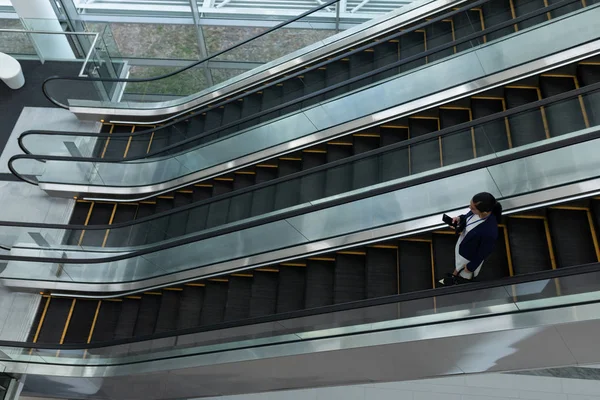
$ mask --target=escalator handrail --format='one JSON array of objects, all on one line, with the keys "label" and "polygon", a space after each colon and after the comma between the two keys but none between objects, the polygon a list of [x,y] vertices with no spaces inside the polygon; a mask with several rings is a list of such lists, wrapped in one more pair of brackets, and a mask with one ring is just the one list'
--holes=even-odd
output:
[{"label": "escalator handrail", "polygon": [[240,47],[277,30],[282,28],[307,16],[313,13],[321,10],[341,1],[339,0],[331,0],[319,5],[288,20],[282,22],[254,36],[244,40],[230,47],[202,59],[180,69],[169,73],[149,78],[115,78],[75,77],[53,76],[45,79],[42,85],[42,90],[45,97],[51,102],[57,106],[65,109],[69,109],[69,105],[64,105],[53,98],[48,92],[46,86],[48,82],[59,79],[80,81],[101,82],[137,82],[146,82],[155,81],[171,77],[226,53]]},{"label": "escalator handrail", "polygon": [[[282,103],[247,117],[241,118],[233,122],[175,143],[153,152],[138,156],[129,157],[125,160],[118,158],[84,157],[80,158],[70,157],[72,161],[119,163],[150,158],[177,148],[215,133],[261,117],[322,95],[336,89],[410,63],[436,53],[482,37],[528,19],[533,18],[569,4],[578,2],[580,0],[562,0],[558,2],[504,22],[436,47],[338,83],[285,103]],[[26,154],[31,154],[22,141],[29,135],[49,135],[106,138],[123,137],[133,137],[149,134],[186,120],[203,113],[237,101],[245,97],[245,92],[218,103],[194,112],[184,117],[178,118],[156,129],[148,129],[130,133],[93,133],[29,130],[22,133],[18,139],[19,148]],[[254,89],[256,91],[260,91],[292,78],[314,70],[376,46],[379,43],[368,43],[357,48],[290,74]],[[381,40],[392,40],[424,28],[429,25],[443,20],[470,9],[486,3],[492,0],[480,0],[463,7],[416,25],[410,28],[385,37]],[[40,156],[41,160],[45,156]]]},{"label": "escalator handrail", "polygon": [[158,244],[124,254],[107,257],[90,259],[86,258],[39,257],[10,255],[0,254],[0,260],[11,261],[40,262],[70,264],[95,264],[118,261],[160,251],[214,237],[286,219],[359,200],[383,194],[472,171],[539,154],[569,146],[595,140],[600,138],[600,125],[596,130],[585,135],[579,135],[541,144],[538,146],[521,149],[505,154],[457,167],[439,171],[426,175],[391,184],[375,187],[345,196],[340,196],[303,207],[297,207],[251,220],[213,229],[209,232],[202,232],[186,237],[173,240],[167,243],[162,242]]},{"label": "escalator handrail", "polygon": [[[107,225],[82,225],[24,222],[12,221],[0,221],[0,227],[16,227],[82,230],[112,230],[151,221],[160,218],[235,197],[261,189],[297,179],[323,171],[329,170],[346,164],[350,164],[361,160],[436,139],[450,136],[455,133],[468,130],[493,121],[510,117],[514,115],[544,107],[556,102],[567,100],[600,90],[600,82],[548,97],[544,99],[514,107],[498,113],[492,114],[470,121],[459,124],[433,132],[415,137],[386,146],[367,151],[280,177],[250,186],[235,190],[165,211],[134,220]],[[28,155],[18,155],[24,159]],[[59,158],[63,156],[52,156]]]},{"label": "escalator handrail", "polygon": [[[477,281],[466,284],[430,289],[350,302],[276,314],[208,325],[199,327],[177,330],[142,336],[83,344],[36,343],[0,340],[0,348],[7,347],[56,350],[54,349],[73,350],[94,349],[128,344],[205,332],[280,321],[346,311],[429,298],[476,291],[551,279],[600,272],[600,262],[564,267],[553,270],[540,271],[527,273],[516,276],[497,279],[490,281]],[[458,320],[488,317],[489,315],[484,314],[474,317],[466,317]],[[511,314],[516,311],[492,314],[497,315]],[[543,309],[557,308],[561,305],[544,307]],[[444,321],[426,323],[430,325],[444,322]],[[419,326],[423,323],[403,327]],[[216,352],[212,351],[205,354]]]}]

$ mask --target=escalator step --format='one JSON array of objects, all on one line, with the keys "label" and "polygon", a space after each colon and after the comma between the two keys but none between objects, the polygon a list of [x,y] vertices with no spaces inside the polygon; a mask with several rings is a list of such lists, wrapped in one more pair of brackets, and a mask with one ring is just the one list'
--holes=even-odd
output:
[{"label": "escalator step", "polygon": [[[123,158],[129,142],[129,136],[110,136],[104,151],[104,158]],[[132,129],[132,126],[126,125],[115,125],[112,135],[113,134],[131,133]]]},{"label": "escalator step", "polygon": [[[303,78],[299,79],[304,83],[304,94],[306,95],[311,94],[322,89],[326,87],[326,70],[317,69],[303,73]],[[323,95],[319,95],[312,98],[308,100],[302,101],[302,108],[305,108],[320,102],[323,101],[324,97]]]},{"label": "escalator step", "polygon": [[280,268],[279,277],[276,312],[279,313],[293,311],[303,309],[305,306],[306,267],[282,266]]},{"label": "escalator step", "polygon": [[[350,75],[350,65],[349,61],[340,60],[335,62],[328,64],[326,72],[326,86],[329,87],[336,84],[343,82],[349,79]],[[324,96],[325,99],[330,99],[346,93],[349,89],[346,85],[341,87],[333,90],[328,91]]]},{"label": "escalator step", "polygon": [[288,176],[287,175],[298,172],[301,170],[302,166],[302,161],[294,160],[287,160],[279,159],[278,177]]},{"label": "escalator step", "polygon": [[[209,204],[209,210],[206,224],[206,228],[209,228],[221,225],[227,222],[230,203],[230,199],[224,199],[219,201],[214,202]],[[233,181],[228,181],[214,180],[213,195],[214,196],[231,192],[233,189]]]},{"label": "escalator step", "polygon": [[73,299],[61,298],[51,298],[38,338],[37,343],[59,343],[63,333],[64,327],[68,317],[72,304]]},{"label": "escalator step", "polygon": [[[273,211],[276,191],[276,187],[272,186],[270,186],[256,190],[252,192],[251,211],[251,216],[256,216]],[[277,168],[264,167],[256,168],[256,182],[260,183],[269,181],[277,177]]]},{"label": "escalator step", "polygon": [[[133,227],[131,226],[110,229],[106,242],[106,247],[128,246],[131,245],[130,241],[130,237]],[[118,224],[134,220],[137,212],[138,205],[129,203],[119,203],[117,206],[112,223],[113,224]]]},{"label": "escalator step", "polygon": [[[595,91],[582,96],[590,124],[592,126],[600,124],[600,91]],[[579,64],[578,69],[579,82],[581,86],[587,86],[595,83],[600,82],[600,65],[593,65]]]},{"label": "escalator step", "polygon": [[[506,119],[500,119],[476,126],[474,130],[477,155],[479,157],[491,154],[495,152],[506,150],[509,148],[509,133],[507,129]],[[472,98],[471,104],[473,115],[473,119],[477,119],[481,118],[504,111],[503,103],[501,99],[490,99]]]},{"label": "escalator step", "polygon": [[[498,1],[493,1],[485,3],[481,6],[485,25],[486,29],[491,28],[502,23],[513,19],[511,11],[511,4],[510,0],[502,0]],[[488,42],[511,34],[515,32],[515,27],[511,26],[492,32],[486,36]]]},{"label": "escalator step", "polygon": [[[86,201],[76,201],[69,223],[73,225],[85,225],[87,218],[90,213],[91,209],[93,203]],[[71,230],[65,244],[72,245],[78,245],[82,234],[83,230]]]},{"label": "escalator step", "polygon": [[202,186],[193,186],[193,202],[197,202],[205,200],[211,197],[212,197],[212,186],[208,187]]},{"label": "escalator step", "polygon": [[227,217],[227,222],[233,222],[248,218],[251,216],[252,208],[251,210],[252,203],[252,199],[253,193],[249,192],[244,194],[238,195],[230,199],[230,203],[228,212]]},{"label": "escalator step", "polygon": [[134,336],[140,336],[151,335],[155,329],[162,296],[153,294],[144,294],[141,299],[137,318],[134,330]]},{"label": "escalator step", "polygon": [[[474,158],[474,150],[475,144],[472,137],[472,133],[471,129],[466,129],[446,136],[442,138],[442,143],[443,159],[444,165],[449,165],[466,161],[470,159]],[[440,108],[440,121],[441,129],[443,129],[470,121],[470,114],[469,110],[461,109],[452,109]]]},{"label": "escalator step", "polygon": [[399,259],[400,281],[400,292],[403,293],[421,290],[432,289],[431,245],[429,242],[399,240]]},{"label": "escalator step", "polygon": [[228,286],[227,282],[206,281],[203,306],[201,313],[201,325],[207,325],[214,324],[223,322],[228,291]]},{"label": "escalator step", "polygon": [[[283,86],[282,91],[281,104],[285,103],[290,102],[299,98],[304,95],[304,85],[301,79],[295,78],[290,78],[285,82]],[[302,102],[295,103],[297,104],[286,107],[281,110],[281,115],[285,115],[292,112],[300,110],[302,107]]]},{"label": "escalator step", "polygon": [[[95,202],[92,212],[88,221],[88,225],[107,225],[110,223],[113,212],[115,208],[114,204],[101,203]],[[93,246],[98,247],[102,246],[106,235],[106,230],[91,230],[87,229],[84,234],[80,245],[87,246]]]},{"label": "escalator step", "polygon": [[[147,243],[146,238],[148,234],[148,228],[152,222],[146,221],[145,223],[137,224],[132,226],[130,240],[131,245],[139,245]],[[139,203],[135,220],[138,220],[149,216],[155,214],[156,204],[146,203]]]},{"label": "escalator step", "polygon": [[193,117],[185,121],[186,125],[186,136],[189,137],[195,136],[200,134],[205,131],[204,130],[204,118],[201,118]]},{"label": "escalator step", "polygon": [[[375,54],[374,61],[374,70],[388,65],[394,63],[399,60],[400,55],[399,42],[392,42],[387,41],[378,44],[374,49]],[[374,82],[388,78],[397,75],[399,70],[398,68],[392,68],[373,77]]]},{"label": "escalator step", "polygon": [[[153,219],[149,224],[145,224],[148,231],[145,244],[155,243],[159,242],[163,240],[167,237],[167,230],[171,216],[169,215]],[[157,198],[156,200],[155,213],[160,213],[168,211],[173,208],[173,199],[169,198]]]},{"label": "escalator step", "polygon": [[366,293],[366,255],[344,254],[338,253],[336,257],[336,262],[334,274],[334,303],[336,304],[365,299]]},{"label": "escalator step", "polygon": [[564,267],[598,262],[592,237],[588,216],[586,211],[548,208],[548,219],[555,252],[557,267]]},{"label": "escalator step", "polygon": [[120,301],[115,301],[103,300],[100,307],[97,320],[92,337],[92,342],[100,342],[112,340],[118,323],[119,316],[121,312],[122,302]]},{"label": "escalator step", "polygon": [[[246,118],[256,114],[261,111],[262,100],[263,94],[254,92],[255,93],[248,93],[243,99],[242,106],[242,110],[241,117]],[[255,118],[243,123],[238,126],[240,130],[246,129],[259,123],[259,119]]]},{"label": "escalator step", "polygon": [[176,329],[179,315],[180,303],[183,291],[169,290],[163,290],[160,299],[160,305],[156,322],[155,333],[159,333],[174,330]]},{"label": "escalator step", "polygon": [[[469,11],[458,14],[452,17],[454,25],[455,39],[457,40],[482,30],[482,25],[481,14],[476,10],[469,10]],[[483,38],[475,39],[468,42],[457,45],[457,52],[465,51],[473,47],[480,46],[483,42]]]},{"label": "escalator step", "polygon": [[[410,147],[411,174],[414,174],[441,167],[440,146],[438,139],[434,139],[419,143]],[[439,120],[427,118],[409,118],[409,126],[411,138],[416,138],[428,133],[439,131]]]},{"label": "escalator step", "polygon": [[226,321],[241,320],[249,317],[250,311],[250,302],[252,291],[253,277],[245,277],[231,276],[229,279],[229,284],[224,319]]},{"label": "escalator step", "polygon": [[508,263],[504,232],[503,228],[499,228],[498,240],[496,241],[494,249],[491,255],[487,257],[477,278],[480,281],[487,281],[501,279],[510,276],[510,272],[508,267]]},{"label": "escalator step", "polygon": [[[561,7],[557,9],[550,11],[551,16],[552,18],[556,18],[567,14],[573,12],[582,8],[583,6],[582,2],[574,2],[567,5]],[[549,6],[559,2],[559,0],[547,0]],[[591,3],[586,3],[589,4]]]},{"label": "escalator step", "polygon": [[186,234],[189,233],[198,232],[206,228],[206,221],[208,216],[209,208],[208,204],[207,205],[199,206],[193,208],[189,210],[188,219],[186,225]]},{"label": "escalator step", "polygon": [[[536,11],[545,7],[544,0],[528,0],[524,1],[519,1],[515,2],[515,12],[517,17]],[[547,14],[543,14],[536,17],[528,19],[523,21],[518,24],[519,30],[523,30],[532,26],[538,25],[548,20]]]},{"label": "escalator step", "polygon": [[397,249],[391,248],[384,248],[370,247],[367,249],[366,264],[366,298],[374,298],[397,294],[398,292],[398,253]]},{"label": "escalator step", "polygon": [[[554,137],[560,135],[577,131],[586,128],[579,98],[572,98],[557,103],[551,104],[545,107],[545,111],[549,127],[550,135]],[[544,98],[554,96],[575,89],[575,79],[568,77],[545,77],[542,75],[540,79],[540,89]]]},{"label": "escalator step", "polygon": [[204,299],[204,287],[198,286],[191,286],[185,285],[183,289],[180,300],[177,322],[177,329],[179,330],[197,327],[201,325],[201,311],[203,307]]},{"label": "escalator step", "polygon": [[[186,233],[186,229],[187,221],[189,217],[189,210],[176,212],[170,216],[166,230],[166,238],[173,238],[178,237]],[[187,205],[191,203],[193,199],[193,193],[185,193],[177,192],[174,193],[173,208],[177,209],[178,208]]]},{"label": "escalator step", "polygon": [[120,312],[114,334],[114,339],[120,339],[129,338],[133,336],[137,318],[140,307],[140,300],[138,299],[125,298],[122,303]]},{"label": "escalator step", "polygon": [[305,308],[311,308],[324,306],[333,304],[334,284],[334,277],[335,261],[323,260],[307,260],[306,281],[306,299]]},{"label": "escalator step", "polygon": [[[149,151],[150,139],[153,134],[149,133],[147,134],[143,134],[132,136],[127,150],[127,158],[143,156]],[[143,126],[139,126],[135,131],[144,131],[150,128]]]},{"label": "escalator step", "polygon": [[[427,49],[430,50],[435,48],[453,42],[452,22],[448,20],[446,21],[442,21],[430,24],[426,27]],[[454,48],[450,46],[450,48],[440,51],[428,56],[428,62],[433,62],[454,54]]]},{"label": "escalator step", "polygon": [[543,219],[527,219],[508,217],[508,230],[514,274],[518,275],[526,273],[542,271],[551,269],[551,264]]},{"label": "escalator step", "polygon": [[[546,139],[546,135],[541,111],[538,109],[529,111],[509,117],[513,147],[516,147],[529,144]],[[533,89],[506,88],[505,92],[507,107],[508,109],[540,100],[539,99],[537,91]]]},{"label": "escalator step", "polygon": [[454,233],[450,234],[435,234],[434,232],[433,237],[434,263],[434,275],[436,287],[439,285],[438,280],[444,278],[447,273],[451,273],[456,269],[455,260],[455,248],[457,241],[457,237]]},{"label": "escalator step", "polygon": [[[210,110],[206,112],[206,116],[204,124],[204,132],[212,131],[219,128],[222,124],[224,109],[222,108],[216,108]],[[220,132],[215,135],[220,138]],[[214,135],[216,134],[211,134]]]},{"label": "escalator step", "polygon": [[245,188],[251,186],[253,186],[255,183],[256,174],[237,174],[236,172],[233,184],[233,191]]},{"label": "escalator step", "polygon": [[[367,52],[363,51],[358,53],[357,53],[350,56],[349,65],[349,79],[369,72],[373,70],[374,64],[374,52]],[[354,83],[350,84],[349,90],[354,90],[366,86],[372,82],[372,78],[368,77]]]},{"label": "escalator step", "polygon": [[[166,126],[160,130],[167,138],[167,143],[170,147],[170,145],[175,145],[184,140],[188,138],[187,134],[187,130],[181,129],[183,128],[174,124]],[[182,150],[182,148],[174,148],[171,152],[177,152]],[[154,152],[159,148],[153,145]]]},{"label": "escalator step", "polygon": [[255,317],[273,314],[276,312],[277,293],[278,281],[279,277],[277,272],[268,272],[254,271],[254,276],[252,284],[252,288],[250,302],[249,317]]},{"label": "escalator step", "polygon": [[[332,168],[326,170],[326,175],[325,196],[330,196],[345,192],[352,188],[352,166],[348,164],[342,164],[342,165]],[[327,162],[329,163],[352,156],[353,149],[352,145],[327,145]]]},{"label": "escalator step", "polygon": [[64,339],[64,343],[87,343],[90,332],[95,316],[98,305],[98,300],[93,300],[77,299],[65,338]]},{"label": "escalator step", "polygon": [[[422,53],[426,50],[425,37],[425,32],[410,32],[403,35],[399,38],[400,42],[400,56],[402,60]],[[400,72],[405,72],[420,67],[426,63],[425,57],[420,58],[420,59],[404,64],[399,67]]]},{"label": "escalator step", "polygon": [[[262,106],[261,111],[269,110],[281,104],[281,100],[283,93],[283,87],[276,85],[274,86],[270,86],[264,89],[263,90]],[[278,117],[281,113],[281,110],[272,112],[260,117],[260,122],[266,122]]]},{"label": "escalator step", "polygon": [[[222,120],[222,126],[228,125],[237,121],[241,118],[242,113],[243,101],[235,101],[224,106]],[[235,132],[239,130],[239,126],[234,126],[222,130],[223,137]]]}]

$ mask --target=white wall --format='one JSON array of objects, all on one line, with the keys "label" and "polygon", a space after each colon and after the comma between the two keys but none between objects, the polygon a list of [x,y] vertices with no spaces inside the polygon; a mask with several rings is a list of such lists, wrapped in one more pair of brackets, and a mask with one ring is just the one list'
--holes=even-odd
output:
[{"label": "white wall", "polygon": [[453,377],[414,381],[326,388],[275,392],[261,394],[204,398],[201,400],[359,400],[494,400],[517,399],[540,400],[600,400],[600,381],[503,374],[481,374],[477,375],[464,375]]}]

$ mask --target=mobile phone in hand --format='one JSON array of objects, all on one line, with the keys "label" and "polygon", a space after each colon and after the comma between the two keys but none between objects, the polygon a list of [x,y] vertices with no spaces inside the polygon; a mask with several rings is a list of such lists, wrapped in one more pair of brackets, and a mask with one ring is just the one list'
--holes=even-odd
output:
[{"label": "mobile phone in hand", "polygon": [[444,223],[448,224],[450,226],[455,226],[454,222],[453,224],[453,219],[449,216],[447,214],[443,214],[443,215],[442,219]]}]

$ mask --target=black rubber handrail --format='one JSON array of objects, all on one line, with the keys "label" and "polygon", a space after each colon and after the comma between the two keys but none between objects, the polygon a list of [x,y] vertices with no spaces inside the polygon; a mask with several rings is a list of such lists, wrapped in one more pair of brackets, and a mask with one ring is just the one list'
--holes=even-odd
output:
[{"label": "black rubber handrail", "polygon": [[600,90],[600,82],[585,86],[565,92],[540,100],[519,106],[497,113],[459,124],[440,130],[382,147],[364,152],[332,162],[317,166],[281,177],[219,195],[135,220],[128,221],[110,225],[80,225],[0,221],[0,226],[80,230],[111,230],[143,223],[193,209],[227,199],[235,197],[271,186],[294,180],[323,171],[349,164],[362,160],[412,146],[435,139],[450,136],[455,133],[465,131],[493,121],[502,119],[550,105],[554,103],[574,98]]},{"label": "black rubber handrail", "polygon": [[[510,153],[450,169],[438,171],[433,173],[394,184],[377,187],[357,193],[324,201],[304,207],[298,207],[260,218],[213,229],[209,232],[200,232],[190,236],[151,246],[125,254],[101,258],[70,258],[18,256],[0,254],[0,260],[15,261],[43,262],[67,264],[96,264],[123,260],[171,248],[230,233],[305,214],[394,191],[484,168],[566,147],[573,145],[591,141],[600,138],[600,127],[594,131],[586,134],[570,137],[563,140],[545,143],[535,147],[520,149]],[[168,273],[160,276],[172,275]]]},{"label": "black rubber handrail", "polygon": [[[56,349],[75,350],[95,349],[128,344],[192,334],[274,322],[334,313],[397,303],[470,292],[532,282],[600,272],[600,262],[582,265],[565,267],[559,269],[535,272],[483,282],[474,282],[461,285],[449,286],[412,292],[321,307],[275,314],[261,317],[256,317],[186,329],[169,331],[161,333],[130,338],[83,344],[36,343],[0,340],[0,347],[12,347],[34,349],[45,349],[52,350]],[[407,328],[412,326],[429,325],[433,323],[422,323],[403,327]],[[560,307],[560,306],[541,308],[543,309]],[[472,319],[473,317],[459,319],[461,320]],[[488,317],[491,315],[482,315],[479,317]],[[215,351],[201,353],[209,354]],[[507,313],[496,314],[492,315],[503,315]]]},{"label": "black rubber handrail", "polygon": [[[578,2],[578,0],[564,0],[474,33],[457,40],[450,42],[368,72],[309,94],[252,115],[247,117],[241,118],[236,121],[202,133],[149,153],[124,159],[116,158],[84,157],[86,161],[92,161],[112,163],[118,163],[143,159],[147,159],[183,146],[223,130],[231,128],[294,105],[356,82],[418,60],[430,55],[482,37],[528,19],[533,18],[569,4]],[[226,100],[202,109],[191,114],[174,120],[156,129],[149,129],[131,133],[90,133],[32,130],[23,132],[18,139],[19,147],[27,154],[31,154],[22,142],[25,137],[31,135],[54,135],[103,138],[126,137],[150,134],[208,111],[234,102],[248,95],[244,93],[232,97]],[[376,46],[380,43],[368,43],[357,48],[306,68],[277,79],[255,89],[255,91],[260,91],[295,77],[371,48]],[[409,29],[387,36],[381,40],[392,40],[453,16],[457,14],[486,3],[493,0],[480,0],[414,26]]]},{"label": "black rubber handrail", "polygon": [[42,90],[45,97],[51,102],[61,108],[68,109],[69,105],[64,105],[53,98],[48,92],[46,86],[49,81],[62,79],[68,80],[98,82],[146,82],[155,81],[171,77],[203,63],[207,62],[217,57],[242,46],[268,34],[280,29],[313,13],[321,10],[341,1],[339,0],[331,0],[286,21],[284,21],[265,31],[232,46],[200,60],[178,70],[158,76],[150,78],[106,78],[84,77],[65,77],[55,76],[47,78],[43,83]]}]

